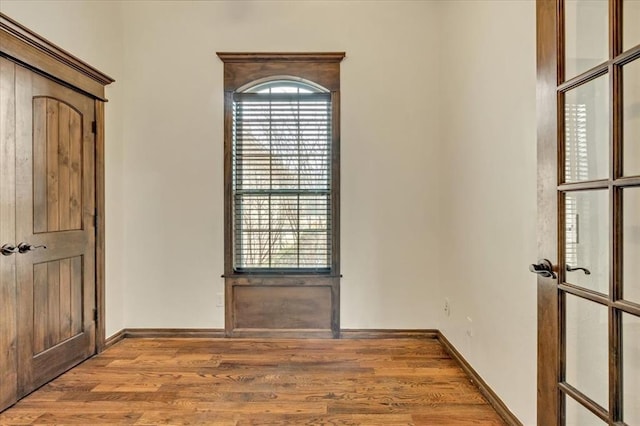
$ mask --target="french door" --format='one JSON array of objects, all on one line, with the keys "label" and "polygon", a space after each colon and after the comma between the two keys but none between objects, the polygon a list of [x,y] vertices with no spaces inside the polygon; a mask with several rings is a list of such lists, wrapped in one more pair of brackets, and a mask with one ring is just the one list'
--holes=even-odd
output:
[{"label": "french door", "polygon": [[539,262],[530,267],[538,275],[538,425],[640,425],[640,0],[537,0],[538,122],[538,196]]}]

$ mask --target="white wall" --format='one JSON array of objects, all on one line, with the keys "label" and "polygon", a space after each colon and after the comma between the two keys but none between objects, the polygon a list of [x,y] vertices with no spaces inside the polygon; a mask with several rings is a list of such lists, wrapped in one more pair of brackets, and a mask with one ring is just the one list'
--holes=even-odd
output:
[{"label": "white wall", "polygon": [[[246,2],[19,2],[3,0],[2,10],[116,78],[107,107],[107,310],[107,336],[124,327],[224,327],[223,309],[215,307],[215,294],[223,291],[222,154],[222,64],[215,51],[347,51],[342,66],[342,327],[347,328],[440,328],[525,424],[535,424],[536,283],[526,266],[536,257],[535,70],[535,9],[533,0],[496,1]],[[451,300],[451,316],[446,318],[442,309],[445,296]],[[472,318],[472,337],[467,336],[467,316]]]},{"label": "white wall", "polygon": [[438,199],[439,153],[437,80],[439,47],[436,8],[433,2],[197,2],[130,2],[124,3],[125,72],[130,89],[124,95],[126,227],[125,238],[125,323],[130,327],[224,327],[223,309],[215,307],[215,294],[223,291],[223,155],[223,66],[215,51],[346,51],[347,57],[342,64],[342,260],[343,274],[341,304],[343,328],[421,328],[435,326],[439,304],[432,296],[439,284],[437,277],[439,244]]},{"label": "white wall", "polygon": [[106,157],[106,223],[106,305],[108,313],[106,319],[106,336],[111,335],[124,327],[123,281],[123,254],[121,250],[123,243],[123,145],[122,112],[123,108],[122,53],[122,33],[120,4],[116,2],[81,1],[27,1],[1,0],[0,11],[105,73],[116,79],[116,83],[106,88],[106,96],[110,101],[105,107]]},{"label": "white wall", "polygon": [[451,316],[441,315],[441,328],[444,333],[525,425],[535,424],[536,380],[536,280],[526,267],[536,259],[536,215],[535,2],[520,0],[475,1],[442,1],[442,21],[441,91],[438,96],[442,103],[442,145],[444,149],[442,179],[446,183],[441,200],[446,235],[442,242],[442,295],[451,299]]}]

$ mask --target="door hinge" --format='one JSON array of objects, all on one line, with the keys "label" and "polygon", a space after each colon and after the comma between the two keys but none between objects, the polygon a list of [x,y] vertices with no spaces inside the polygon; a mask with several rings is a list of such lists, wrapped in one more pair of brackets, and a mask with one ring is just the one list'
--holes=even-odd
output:
[{"label": "door hinge", "polygon": [[92,133],[95,134],[97,133],[97,123],[96,121],[92,121],[91,126]]},{"label": "door hinge", "polygon": [[97,235],[98,225],[98,212],[96,208],[94,211],[94,218],[93,223],[94,221],[94,228]]},{"label": "door hinge", "polygon": [[98,321],[98,312],[96,308],[94,308],[93,311],[93,321],[97,323]]}]

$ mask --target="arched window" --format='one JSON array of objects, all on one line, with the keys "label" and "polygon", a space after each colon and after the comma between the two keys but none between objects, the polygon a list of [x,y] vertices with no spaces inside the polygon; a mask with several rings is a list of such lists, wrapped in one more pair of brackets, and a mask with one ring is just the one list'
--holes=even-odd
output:
[{"label": "arched window", "polygon": [[224,64],[224,219],[225,336],[339,337],[340,333],[340,191],[340,65],[345,52],[251,53],[218,52]]},{"label": "arched window", "polygon": [[256,81],[242,87],[233,94],[232,141],[232,170],[234,271],[239,272],[262,271],[329,272],[332,262],[332,107],[330,92],[318,84],[289,77],[273,77],[265,81]]}]

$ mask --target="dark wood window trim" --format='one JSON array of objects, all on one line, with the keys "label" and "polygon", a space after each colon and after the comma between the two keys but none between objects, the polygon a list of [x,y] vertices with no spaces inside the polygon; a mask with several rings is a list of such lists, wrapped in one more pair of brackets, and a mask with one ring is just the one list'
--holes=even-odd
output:
[{"label": "dark wood window trim", "polygon": [[[240,330],[236,325],[234,289],[239,286],[264,286],[329,287],[331,291],[332,307],[331,330],[312,329],[301,332],[302,335],[321,335],[327,331],[335,337],[339,336],[339,330],[340,224],[340,94],[340,63],[345,56],[344,52],[316,53],[240,53],[218,52],[218,56],[224,63],[224,232],[225,250],[224,269],[226,302],[225,327],[227,335],[256,335],[246,330]],[[232,167],[232,145],[233,93],[253,82],[284,76],[299,78],[313,82],[325,88],[330,92],[332,107],[332,156],[331,175],[333,188],[331,197],[332,205],[331,266],[326,274],[274,273],[249,272],[241,273],[234,271]]]}]

